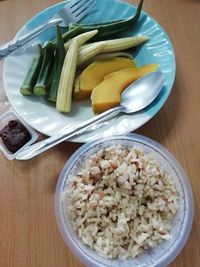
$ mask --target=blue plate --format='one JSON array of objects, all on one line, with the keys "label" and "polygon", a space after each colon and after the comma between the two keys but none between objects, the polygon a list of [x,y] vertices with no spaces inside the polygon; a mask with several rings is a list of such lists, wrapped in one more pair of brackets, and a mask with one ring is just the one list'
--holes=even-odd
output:
[{"label": "blue plate", "polygon": [[[155,63],[159,64],[159,69],[165,73],[165,83],[161,92],[154,102],[145,109],[137,113],[129,115],[120,115],[115,118],[104,123],[102,127],[92,132],[89,132],[71,141],[82,142],[86,142],[97,139],[101,137],[107,137],[112,135],[125,133],[133,131],[143,125],[157,113],[166,101],[171,91],[174,82],[176,66],[175,61],[175,57],[172,45],[166,33],[160,25],[150,16],[146,13],[142,12],[140,19],[136,27],[130,31],[124,32],[121,36],[146,35],[150,37],[149,41],[133,52],[133,55],[136,60],[138,67],[150,63]],[[78,126],[81,122],[94,116],[91,106],[90,101],[82,101],[78,103],[73,103],[72,110],[69,114],[65,115],[58,113],[56,109],[47,103],[42,99],[37,99],[33,97],[24,97],[20,94],[19,89],[31,60],[33,55],[38,52],[35,49],[35,43],[44,41],[55,37],[55,28],[46,31],[39,35],[37,39],[22,49],[5,60],[4,69],[4,85],[9,101],[18,114],[29,124],[38,131],[51,136],[63,131],[63,128],[74,127]],[[81,22],[92,23],[107,21],[124,18],[131,16],[135,13],[136,7],[127,3],[116,0],[102,0],[96,2],[95,10]],[[29,21],[24,26],[16,36],[20,36],[28,32],[50,19],[57,11],[63,7],[66,2],[62,2],[45,10],[38,14]]]}]

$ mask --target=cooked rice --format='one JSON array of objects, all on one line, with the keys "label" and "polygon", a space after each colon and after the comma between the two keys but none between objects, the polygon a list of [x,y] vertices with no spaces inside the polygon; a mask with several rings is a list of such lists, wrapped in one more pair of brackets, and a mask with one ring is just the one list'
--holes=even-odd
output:
[{"label": "cooked rice", "polygon": [[144,153],[141,149],[135,147],[129,148],[119,145],[115,145],[99,151],[91,156],[86,160],[77,174],[64,194],[63,205],[67,204],[66,208],[73,227],[78,234],[82,241],[92,249],[96,250],[99,254],[107,258],[125,258],[138,256],[143,251],[156,246],[161,242],[170,238],[170,234],[171,222],[175,215],[178,208],[178,194],[174,186],[172,178],[166,171],[164,171],[151,154]]}]

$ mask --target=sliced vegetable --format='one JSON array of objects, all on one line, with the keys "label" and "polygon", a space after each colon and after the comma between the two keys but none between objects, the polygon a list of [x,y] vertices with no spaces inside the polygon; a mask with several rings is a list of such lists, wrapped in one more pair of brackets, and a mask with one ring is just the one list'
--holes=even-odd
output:
[{"label": "sliced vegetable", "polygon": [[39,74],[42,61],[42,54],[41,45],[38,45],[39,51],[39,53],[34,57],[26,75],[22,85],[20,88],[20,93],[26,96],[32,95],[33,93],[33,88],[37,80],[37,78]]},{"label": "sliced vegetable", "polygon": [[46,94],[47,92],[48,86],[50,82],[49,80],[51,76],[51,69],[53,64],[54,52],[54,46],[52,42],[47,42],[42,49],[43,57],[42,65],[40,71],[36,84],[33,89],[34,95],[38,96],[42,96]]},{"label": "sliced vegetable", "polygon": [[89,65],[81,74],[81,75],[76,78],[75,83],[74,98],[77,100],[85,99],[90,97],[91,93],[95,86],[96,86],[103,81],[104,77],[110,73],[113,72],[126,68],[135,67],[135,62],[132,60],[126,58],[114,57],[116,58],[107,59],[96,61]]},{"label": "sliced vegetable", "polygon": [[53,69],[53,76],[52,81],[49,92],[48,99],[48,100],[52,102],[56,102],[57,94],[58,87],[63,64],[66,52],[65,50],[64,43],[62,36],[61,30],[59,26],[57,26],[57,39],[55,47],[55,57]]},{"label": "sliced vegetable", "polygon": [[77,59],[78,57],[78,40],[74,39],[70,46],[66,55],[62,69],[59,85],[58,90],[56,105],[57,110],[61,112],[70,112],[71,108],[72,94],[73,84],[75,75]]},{"label": "sliced vegetable", "polygon": [[140,1],[135,14],[127,19],[110,22],[95,24],[91,24],[89,25],[77,23],[75,24],[70,24],[69,29],[72,30],[76,29],[77,27],[81,27],[80,32],[82,29],[82,32],[90,31],[96,29],[98,30],[98,34],[93,39],[99,40],[104,38],[112,36],[118,33],[123,32],[133,27],[137,22],[140,16],[144,0],[141,0]]},{"label": "sliced vegetable", "polygon": [[130,84],[139,78],[150,72],[154,71],[158,68],[158,64],[150,64],[142,67],[136,68],[129,68],[114,72],[105,77],[105,78],[100,84],[96,86],[92,92],[91,96],[93,111],[98,114],[116,106],[119,105],[121,98],[121,94],[124,89]]}]

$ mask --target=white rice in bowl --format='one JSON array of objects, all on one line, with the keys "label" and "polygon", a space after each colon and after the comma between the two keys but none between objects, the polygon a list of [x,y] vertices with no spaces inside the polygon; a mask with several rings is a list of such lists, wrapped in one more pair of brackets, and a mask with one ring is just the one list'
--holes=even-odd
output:
[{"label": "white rice in bowl", "polygon": [[129,257],[135,258],[145,250],[155,247],[161,242],[170,238],[170,230],[172,221],[178,209],[178,199],[179,197],[173,182],[173,178],[165,171],[151,154],[142,152],[141,148],[133,147],[125,147],[121,145],[113,145],[99,151],[88,158],[82,165],[74,178],[71,181],[70,185],[64,193],[62,199],[63,205],[67,205],[66,209],[70,220],[73,227],[83,242],[92,249],[97,251],[103,257],[112,259],[117,258],[125,259]]}]

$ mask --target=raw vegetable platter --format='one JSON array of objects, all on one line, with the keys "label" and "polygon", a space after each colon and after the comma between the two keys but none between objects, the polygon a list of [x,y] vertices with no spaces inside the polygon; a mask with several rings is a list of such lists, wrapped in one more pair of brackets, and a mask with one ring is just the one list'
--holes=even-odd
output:
[{"label": "raw vegetable platter", "polygon": [[[36,47],[36,43],[45,41],[54,38],[56,33],[55,29],[50,29],[43,33],[35,40],[25,46],[9,57],[5,59],[3,76],[4,82],[4,86],[8,98],[11,104],[18,114],[30,125],[41,133],[51,136],[73,128],[77,126],[82,122],[94,116],[90,101],[86,100],[73,103],[71,112],[67,114],[59,113],[54,106],[45,101],[43,98],[37,99],[31,96],[27,97],[22,96],[19,89],[23,81],[25,75],[34,55],[39,52]],[[119,115],[113,119],[105,122],[88,132],[72,140],[75,142],[86,142],[100,138],[133,131],[143,125],[157,113],[166,101],[172,88],[175,76],[175,58],[173,49],[170,41],[166,33],[156,21],[146,13],[142,12],[138,23],[134,30],[126,32],[126,35],[120,34],[120,37],[139,35],[148,35],[151,39],[133,52],[133,56],[138,66],[142,66],[146,64],[155,63],[159,65],[159,69],[165,73],[165,84],[160,94],[154,102],[148,107],[142,111],[131,115]],[[132,16],[136,9],[133,5],[115,0],[102,0],[96,2],[95,10],[85,18],[82,22],[87,23],[94,23],[126,18]],[[20,36],[30,31],[37,26],[43,23],[54,15],[67,2],[62,2],[43,11],[27,22],[17,35]]]}]

